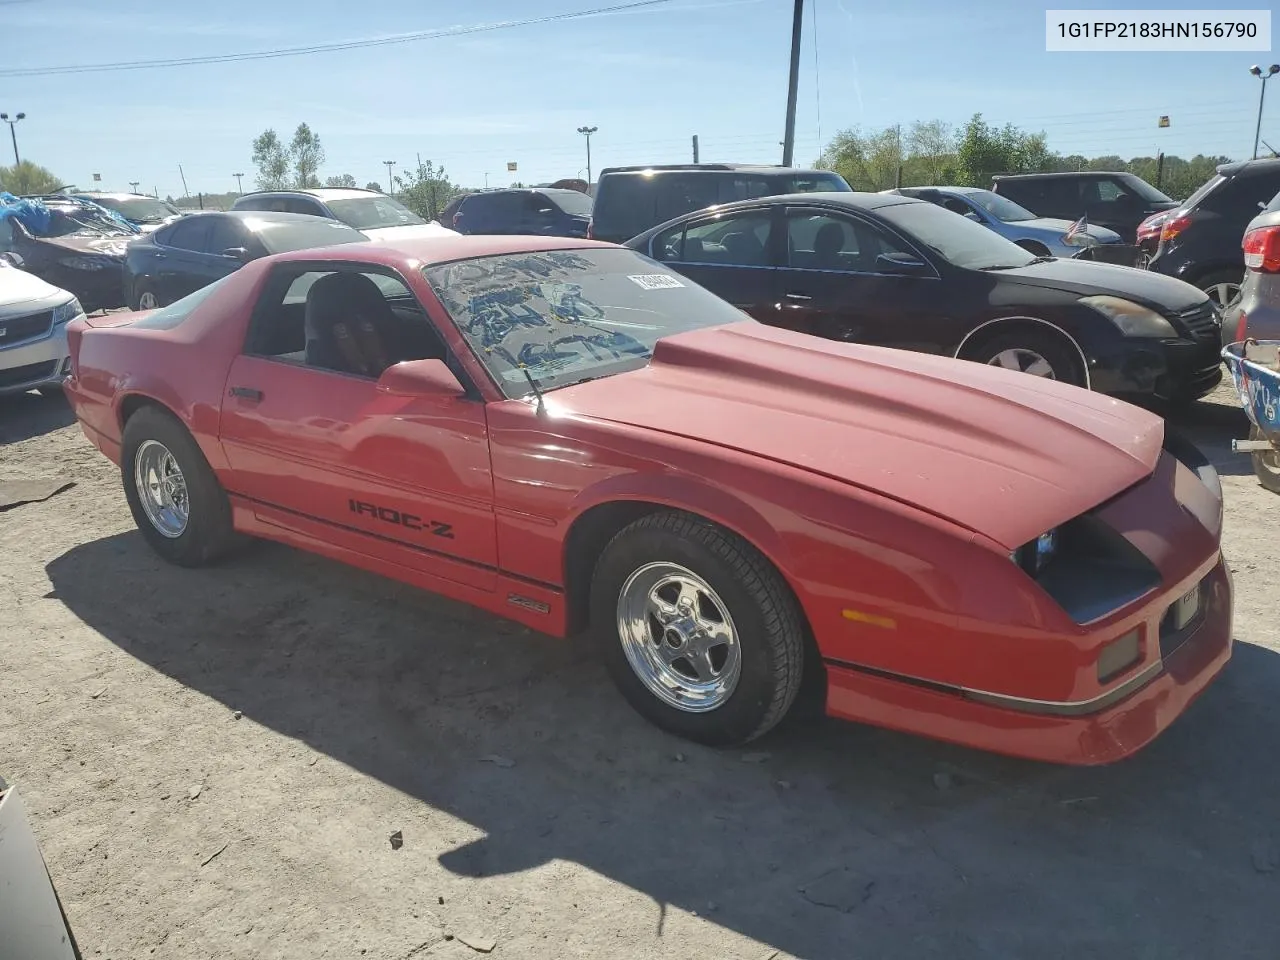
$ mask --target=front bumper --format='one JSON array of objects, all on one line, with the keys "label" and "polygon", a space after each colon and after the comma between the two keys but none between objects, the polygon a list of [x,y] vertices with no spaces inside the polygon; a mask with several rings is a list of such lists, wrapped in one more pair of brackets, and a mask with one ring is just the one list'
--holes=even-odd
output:
[{"label": "front bumper", "polygon": [[[827,711],[833,715],[1006,755],[1061,764],[1092,765],[1109,763],[1128,757],[1155,739],[1197,698],[1226,665],[1232,649],[1232,581],[1221,555],[1202,580],[1204,616],[1175,649],[1159,658],[1141,684],[1118,701],[1100,700],[1101,708],[1091,711],[1088,703],[1077,705],[1080,710],[1064,715],[994,706],[953,691],[829,662]],[[1153,610],[1146,623],[1147,637],[1159,636],[1164,607]]]},{"label": "front bumper", "polygon": [[1090,362],[1090,383],[1095,391],[1140,402],[1147,401],[1185,402],[1201,398],[1212,392],[1224,378],[1219,353],[1219,337],[1216,333],[1211,339],[1129,340],[1095,352],[1085,350]]},{"label": "front bumper", "polygon": [[48,334],[0,350],[0,395],[26,392],[34,388],[59,386],[70,372],[70,358],[67,341],[66,323],[53,326]]}]

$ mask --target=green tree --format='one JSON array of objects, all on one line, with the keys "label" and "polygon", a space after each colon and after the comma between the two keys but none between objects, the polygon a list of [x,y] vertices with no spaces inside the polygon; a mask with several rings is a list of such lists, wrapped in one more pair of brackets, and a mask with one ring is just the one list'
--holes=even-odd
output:
[{"label": "green tree", "polygon": [[1029,134],[1010,124],[998,129],[984,122],[981,114],[975,114],[962,129],[957,146],[957,178],[960,184],[979,187],[989,187],[992,176],[997,174],[1038,172],[1055,168],[1058,159],[1049,151],[1044,133]]},{"label": "green tree", "polygon": [[300,190],[320,186],[318,172],[325,159],[325,153],[319,138],[304,121],[296,129],[289,148],[288,154],[295,173],[295,184]]},{"label": "green tree", "polygon": [[383,192],[379,183],[375,181],[366,182],[365,189],[371,191],[381,193]]},{"label": "green tree", "polygon": [[16,195],[52,193],[65,184],[49,170],[28,160],[24,160],[17,164],[6,167],[0,166],[0,189]]},{"label": "green tree", "polygon": [[252,161],[258,170],[257,185],[260,190],[278,190],[288,186],[290,159],[284,147],[274,129],[268,129],[252,141]]},{"label": "green tree", "polygon": [[818,161],[818,166],[838,172],[855,190],[876,191],[891,188],[895,185],[898,167],[903,161],[902,141],[899,128],[889,127],[879,131],[864,133],[857,126],[839,132],[827,146]]},{"label": "green tree", "polygon": [[956,138],[949,125],[939,120],[912,123],[906,135],[907,156],[904,162],[903,185],[943,185],[953,183],[956,172]]},{"label": "green tree", "polygon": [[345,173],[337,176],[329,176],[325,182],[326,187],[339,188],[356,188],[358,185],[356,179],[350,174]]},{"label": "green tree", "polygon": [[427,220],[438,219],[441,210],[458,194],[459,188],[450,181],[443,167],[437,167],[429,160],[412,170],[393,177],[399,189],[398,199],[417,214]]}]

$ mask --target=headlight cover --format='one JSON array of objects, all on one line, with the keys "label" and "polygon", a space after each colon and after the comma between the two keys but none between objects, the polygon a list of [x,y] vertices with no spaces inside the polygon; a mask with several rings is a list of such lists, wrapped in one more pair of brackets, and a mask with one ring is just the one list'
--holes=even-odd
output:
[{"label": "headlight cover", "polygon": [[1011,552],[1009,558],[1029,575],[1034,578],[1047,566],[1057,552],[1059,538],[1058,529],[1054,528],[1041,535],[1034,540]]},{"label": "headlight cover", "polygon": [[1119,297],[1102,295],[1081,298],[1079,302],[1102,314],[1112,321],[1123,335],[1129,337],[1141,337],[1170,339],[1178,336],[1176,331],[1165,318],[1154,311],[1128,300]]},{"label": "headlight cover", "polygon": [[73,256],[61,258],[58,262],[62,265],[71,269],[94,271],[118,266],[117,262],[109,258],[90,256]]},{"label": "headlight cover", "polygon": [[1089,247],[1098,244],[1098,239],[1086,233],[1079,233],[1072,236],[1063,235],[1062,242],[1068,246],[1079,247]]},{"label": "headlight cover", "polygon": [[55,326],[65,324],[79,316],[83,315],[83,309],[78,299],[74,298],[54,308],[53,315],[53,322]]}]

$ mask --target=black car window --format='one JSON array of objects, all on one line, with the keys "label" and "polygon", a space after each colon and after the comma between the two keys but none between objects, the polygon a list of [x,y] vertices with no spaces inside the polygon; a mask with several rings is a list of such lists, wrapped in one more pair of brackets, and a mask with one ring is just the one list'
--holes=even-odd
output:
[{"label": "black car window", "polygon": [[164,234],[160,241],[166,245],[180,249],[202,252],[206,252],[211,217],[201,216],[192,216],[179,221]]},{"label": "black car window", "polygon": [[930,204],[918,202],[906,202],[877,208],[876,214],[913,243],[933,251],[940,258],[958,267],[974,270],[1007,269],[1026,265],[1034,259],[1034,255],[991,230],[966,218],[955,216]]},{"label": "black car window", "polygon": [[572,190],[566,190],[543,195],[547,200],[568,215],[580,217],[589,217],[592,212],[593,204],[591,196]]},{"label": "black car window", "polygon": [[233,205],[233,209],[240,210],[261,211],[271,209],[271,199],[262,197],[253,197],[251,198],[239,198]]},{"label": "black car window", "polygon": [[239,222],[233,218],[224,216],[211,218],[212,222],[206,248],[212,253],[221,254],[226,250],[232,248],[249,246],[247,233]]},{"label": "black car window", "polygon": [[1201,207],[1231,221],[1242,229],[1248,221],[1261,212],[1267,202],[1280,188],[1280,169],[1272,173],[1250,176],[1238,176],[1230,180],[1202,201]]},{"label": "black car window", "polygon": [[546,196],[540,193],[531,193],[526,196],[524,206],[527,215],[535,220],[548,220],[554,217],[557,209]]},{"label": "black car window", "polygon": [[719,178],[714,175],[694,173],[669,173],[659,177],[657,191],[653,203],[653,214],[649,222],[662,222],[721,202]]},{"label": "black car window", "polygon": [[876,259],[883,254],[898,254],[916,259],[916,255],[882,231],[865,222],[834,214],[809,211],[789,212],[787,219],[789,265],[796,269],[812,269],[867,273],[885,272]]},{"label": "black car window", "polygon": [[773,217],[769,211],[753,211],[735,215],[694,222],[662,235],[654,249],[659,252],[658,259],[688,263],[740,266],[764,266],[769,264],[768,250]]},{"label": "black car window", "polygon": [[319,202],[310,198],[296,197],[290,198],[287,202],[286,211],[299,214],[317,216],[327,216],[326,212]]}]

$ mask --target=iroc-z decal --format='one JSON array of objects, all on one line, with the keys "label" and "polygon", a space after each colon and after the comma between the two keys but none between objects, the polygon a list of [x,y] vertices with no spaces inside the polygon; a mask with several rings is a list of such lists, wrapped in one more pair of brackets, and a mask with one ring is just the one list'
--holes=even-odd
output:
[{"label": "iroc-z decal", "polygon": [[356,515],[372,517],[382,521],[416,531],[426,531],[433,535],[447,539],[455,539],[453,525],[433,520],[425,520],[419,516],[367,502],[349,498],[349,510]]}]

